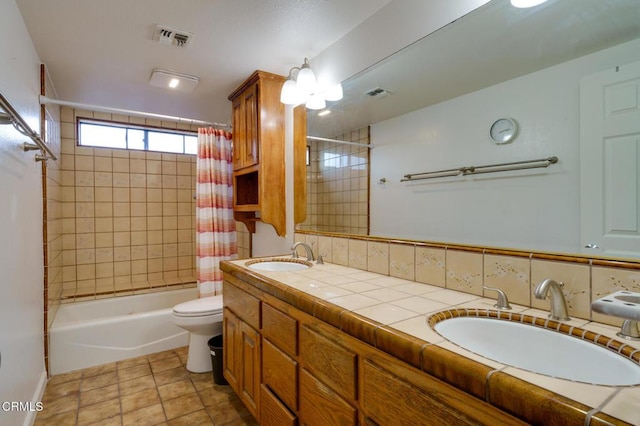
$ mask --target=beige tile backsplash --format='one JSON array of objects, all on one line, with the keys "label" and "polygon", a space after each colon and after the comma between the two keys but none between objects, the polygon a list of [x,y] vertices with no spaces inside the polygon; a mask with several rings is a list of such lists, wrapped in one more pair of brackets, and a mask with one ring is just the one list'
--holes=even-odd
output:
[{"label": "beige tile backsplash", "polygon": [[[484,297],[496,298],[495,292],[484,290],[482,285],[499,288],[506,293],[511,303],[549,311],[549,299],[540,300],[533,297],[533,290],[538,283],[548,277],[563,283],[563,288],[570,316],[618,326],[622,323],[621,319],[592,312],[590,308],[591,302],[607,294],[620,290],[640,292],[640,269],[592,265],[590,259],[580,258],[561,260],[566,257],[559,256],[557,260],[549,260],[536,257],[534,253],[521,253],[517,255],[497,254],[478,247],[462,248],[432,247],[419,242],[400,242],[359,236],[351,239],[343,235],[316,234],[304,231],[295,235],[295,241],[313,242],[326,261],[430,285]],[[361,257],[366,255],[366,265],[359,266]]]}]

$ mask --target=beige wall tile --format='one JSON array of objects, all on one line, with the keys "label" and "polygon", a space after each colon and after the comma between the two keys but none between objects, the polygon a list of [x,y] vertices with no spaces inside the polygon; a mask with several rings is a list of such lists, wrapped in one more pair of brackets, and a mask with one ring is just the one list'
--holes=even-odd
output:
[{"label": "beige wall tile", "polygon": [[530,273],[530,261],[528,258],[494,255],[484,255],[484,285],[491,287],[498,288],[504,291],[511,302],[527,306],[530,306],[531,302]]},{"label": "beige wall tile", "polygon": [[550,278],[563,283],[563,290],[569,311],[570,316],[586,319],[590,319],[591,315],[590,266],[585,264],[576,264],[567,262],[551,261],[532,259],[531,264],[531,306],[538,309],[549,310],[549,299],[543,300],[538,299],[533,296],[533,291],[538,284],[545,279]]},{"label": "beige wall tile", "polygon": [[416,281],[442,287],[446,287],[446,273],[445,264],[446,256],[445,249],[435,248],[421,247],[417,246],[416,249],[416,264],[415,268],[416,278],[415,276]]},{"label": "beige wall tile", "polygon": [[349,249],[349,240],[346,238],[340,238],[336,237],[331,239],[332,241],[331,248],[332,246],[332,262],[338,264],[345,266],[348,266],[349,257],[348,253]]},{"label": "beige wall tile", "polygon": [[447,249],[446,254],[446,288],[473,294],[482,295],[483,265],[483,255],[480,253],[467,252]]},{"label": "beige wall tile", "polygon": [[389,269],[389,275],[392,276],[409,280],[414,280],[415,276],[415,246],[413,245],[397,244],[391,243],[389,253],[390,264]]},{"label": "beige wall tile", "polygon": [[388,275],[389,273],[389,244],[381,242],[373,242],[369,241],[367,244],[367,270],[373,272]]},{"label": "beige wall tile", "polygon": [[355,268],[362,269],[366,270],[368,258],[367,253],[367,242],[363,240],[354,240],[349,240],[348,257],[348,265]]}]

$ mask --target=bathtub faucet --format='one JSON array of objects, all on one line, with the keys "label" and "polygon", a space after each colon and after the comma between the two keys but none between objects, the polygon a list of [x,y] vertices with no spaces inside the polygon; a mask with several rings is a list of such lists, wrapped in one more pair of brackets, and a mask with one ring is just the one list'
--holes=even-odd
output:
[{"label": "bathtub faucet", "polygon": [[303,242],[296,242],[291,248],[293,252],[292,255],[293,258],[298,258],[297,248],[298,246],[302,246],[305,248],[308,262],[309,261],[314,261],[315,259],[311,247],[307,244]]},{"label": "bathtub faucet", "polygon": [[565,321],[570,320],[567,307],[566,300],[562,291],[563,284],[550,279],[545,279],[538,284],[535,289],[534,292],[535,297],[539,299],[545,299],[550,291],[550,302],[551,302],[549,318],[560,321]]}]

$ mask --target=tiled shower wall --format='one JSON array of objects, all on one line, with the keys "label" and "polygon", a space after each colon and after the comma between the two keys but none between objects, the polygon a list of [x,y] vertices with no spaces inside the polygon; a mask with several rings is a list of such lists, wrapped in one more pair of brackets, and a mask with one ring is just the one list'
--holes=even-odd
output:
[{"label": "tiled shower wall", "polygon": [[[312,141],[310,147],[310,163],[307,167],[307,220],[299,226],[300,229],[366,235],[369,229],[368,215],[369,173],[369,153],[367,147],[316,141]],[[359,143],[365,145],[369,144],[369,127],[364,127],[350,133],[336,137],[335,139]]]},{"label": "tiled shower wall", "polygon": [[61,108],[60,192],[61,196],[62,291],[60,296],[63,301],[122,295],[195,283],[195,202],[193,198],[195,190],[195,156],[187,155],[76,146],[76,117],[92,118],[181,130],[198,130],[191,125],[65,108]]}]

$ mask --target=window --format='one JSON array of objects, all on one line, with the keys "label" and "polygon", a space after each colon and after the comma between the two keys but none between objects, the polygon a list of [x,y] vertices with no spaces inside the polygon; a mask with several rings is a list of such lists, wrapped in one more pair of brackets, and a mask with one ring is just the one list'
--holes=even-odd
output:
[{"label": "window", "polygon": [[197,154],[197,135],[193,132],[158,129],[108,122],[80,119],[78,123],[78,143],[82,146],[154,151],[174,153]]}]

